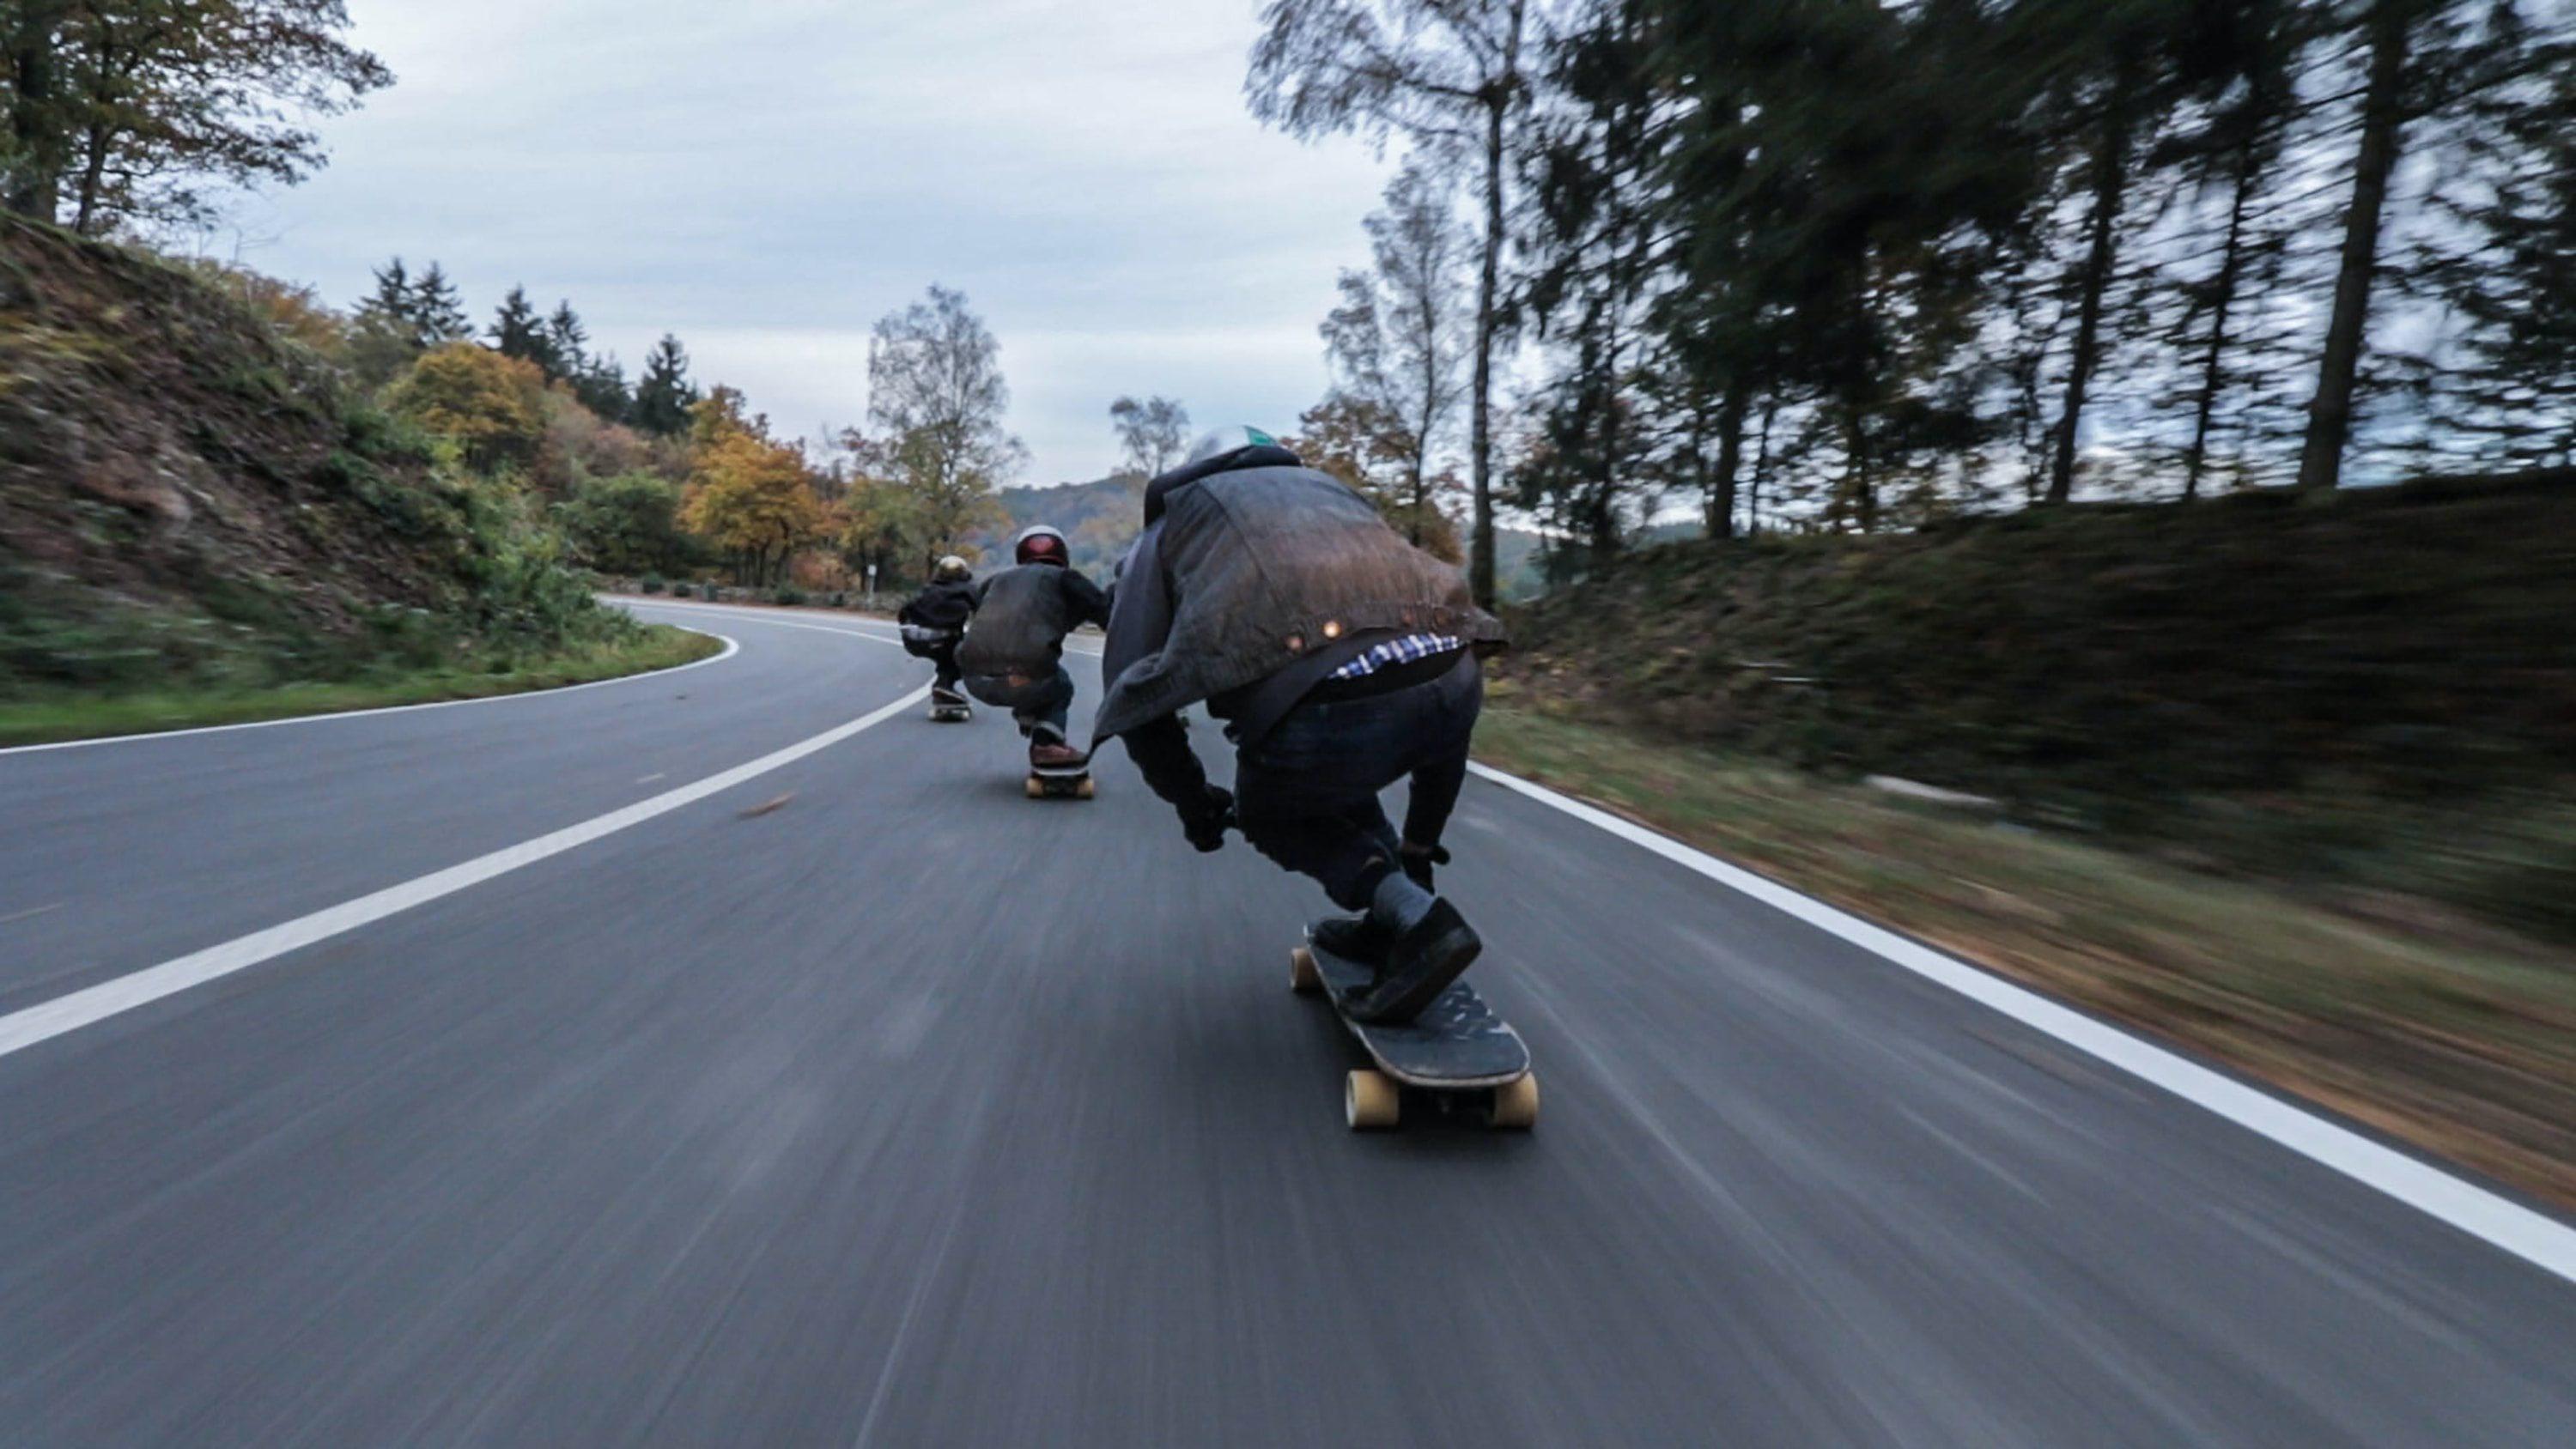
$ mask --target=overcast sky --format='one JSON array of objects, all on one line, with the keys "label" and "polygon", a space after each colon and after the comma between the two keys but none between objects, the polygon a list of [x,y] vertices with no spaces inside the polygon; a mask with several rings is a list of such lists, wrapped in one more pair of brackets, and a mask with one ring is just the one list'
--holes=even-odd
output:
[{"label": "overcast sky", "polygon": [[868,327],[936,282],[963,289],[997,334],[1013,395],[1011,423],[1033,453],[1020,483],[1099,477],[1116,458],[1105,407],[1120,392],[1177,395],[1201,428],[1229,421],[1289,428],[1325,385],[1316,324],[1330,305],[1337,269],[1364,260],[1361,221],[1389,168],[1353,139],[1306,146],[1255,125],[1239,92],[1258,0],[350,0],[356,42],[379,53],[400,79],[355,114],[321,123],[334,163],[312,182],[252,199],[237,214],[242,259],[352,304],[386,256],[444,263],[481,321],[514,280],[545,306],[566,297],[630,369],[664,329],[682,336],[699,382],[731,382],[789,436],[862,419]]}]

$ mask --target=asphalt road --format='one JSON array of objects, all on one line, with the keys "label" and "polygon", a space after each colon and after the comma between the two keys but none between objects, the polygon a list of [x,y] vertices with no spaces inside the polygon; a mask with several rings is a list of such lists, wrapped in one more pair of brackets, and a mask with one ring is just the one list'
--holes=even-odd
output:
[{"label": "asphalt road", "polygon": [[[1103,758],[1096,802],[1028,802],[1008,719],[934,727],[914,707],[701,799],[663,797],[906,698],[927,672],[860,621],[652,607],[740,641],[737,654],[688,671],[551,696],[0,756],[0,1434],[6,1444],[844,1443],[2524,1444],[2576,1444],[2576,1285],[1814,928],[1517,793],[1471,782],[1444,882],[1491,942],[1478,979],[1530,1040],[1546,1089],[1538,1132],[1347,1134],[1338,1104],[1350,1047],[1319,1006],[1284,990],[1286,951],[1320,897],[1241,846],[1200,858],[1121,758]],[[356,899],[373,915],[302,945],[207,951]],[[9,1042],[7,1026],[64,999],[110,999],[93,1020]],[[201,985],[115,996],[174,957],[214,963]],[[622,827],[518,856],[493,854],[656,799]],[[408,883],[474,859],[485,873],[412,901]]]}]

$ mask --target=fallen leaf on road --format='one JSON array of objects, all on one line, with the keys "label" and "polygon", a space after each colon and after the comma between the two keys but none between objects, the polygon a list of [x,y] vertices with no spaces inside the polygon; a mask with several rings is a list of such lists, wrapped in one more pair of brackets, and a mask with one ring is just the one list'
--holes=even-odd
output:
[{"label": "fallen leaf on road", "polygon": [[765,815],[776,811],[792,800],[794,792],[790,791],[777,796],[758,805],[747,808],[739,812],[738,818],[747,819]]}]

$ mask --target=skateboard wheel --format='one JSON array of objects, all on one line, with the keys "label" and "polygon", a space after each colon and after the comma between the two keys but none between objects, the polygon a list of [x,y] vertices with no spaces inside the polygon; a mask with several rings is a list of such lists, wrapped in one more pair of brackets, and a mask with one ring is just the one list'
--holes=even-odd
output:
[{"label": "skateboard wheel", "polygon": [[1077,798],[1085,800],[1093,799],[1095,795],[1095,785],[1091,778],[1086,777],[1080,780],[1074,791]]},{"label": "skateboard wheel", "polygon": [[1292,949],[1290,984],[1292,991],[1299,994],[1313,994],[1322,988],[1321,976],[1313,957],[1306,947],[1300,946]]},{"label": "skateboard wheel", "polygon": [[1371,1069],[1354,1069],[1347,1075],[1345,1101],[1348,1126],[1354,1131],[1386,1130],[1397,1126],[1400,1114],[1400,1095],[1396,1083],[1389,1077]]},{"label": "skateboard wheel", "polygon": [[1514,1130],[1528,1130],[1534,1126],[1539,1106],[1539,1085],[1533,1071],[1495,1090],[1487,1112],[1487,1125],[1495,1129]]},{"label": "skateboard wheel", "polygon": [[1025,781],[1025,790],[1028,798],[1035,799],[1043,798],[1045,794],[1045,787],[1043,781],[1037,777],[1031,776]]}]

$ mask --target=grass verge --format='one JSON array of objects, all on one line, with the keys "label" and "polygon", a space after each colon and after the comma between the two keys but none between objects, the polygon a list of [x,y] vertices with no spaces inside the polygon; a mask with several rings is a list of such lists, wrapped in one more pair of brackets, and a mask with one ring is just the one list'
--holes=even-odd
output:
[{"label": "grass verge", "polygon": [[99,695],[66,694],[0,704],[0,747],[260,721],[402,705],[489,697],[598,681],[673,667],[709,657],[724,647],[717,638],[658,624],[628,638],[599,642],[531,660],[481,668],[452,664],[342,681],[297,683],[258,689],[171,690]]},{"label": "grass verge", "polygon": [[1665,745],[1513,704],[1505,693],[1479,725],[1478,755],[1492,765],[1584,798],[2078,1005],[2201,1053],[2562,1206],[2576,1206],[2576,966],[2559,953],[2401,899],[2308,900],[1709,752]]}]

